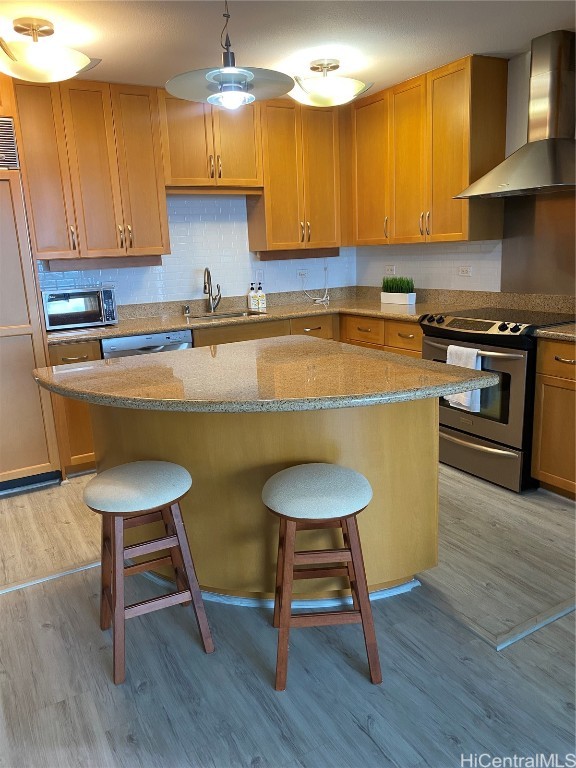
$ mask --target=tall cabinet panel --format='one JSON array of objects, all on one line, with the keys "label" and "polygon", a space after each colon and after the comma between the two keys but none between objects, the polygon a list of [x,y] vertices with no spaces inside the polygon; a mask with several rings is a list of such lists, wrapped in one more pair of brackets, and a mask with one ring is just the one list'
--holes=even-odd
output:
[{"label": "tall cabinet panel", "polygon": [[391,218],[390,243],[399,243],[422,242],[425,238],[424,221],[426,209],[426,164],[423,160],[426,152],[426,77],[420,76],[390,89],[391,129]]},{"label": "tall cabinet panel", "polygon": [[50,397],[36,385],[31,375],[32,369],[46,365],[32,263],[29,247],[19,172],[14,171],[0,171],[0,247],[2,275],[0,282],[0,435],[0,482],[52,471],[59,467]]}]

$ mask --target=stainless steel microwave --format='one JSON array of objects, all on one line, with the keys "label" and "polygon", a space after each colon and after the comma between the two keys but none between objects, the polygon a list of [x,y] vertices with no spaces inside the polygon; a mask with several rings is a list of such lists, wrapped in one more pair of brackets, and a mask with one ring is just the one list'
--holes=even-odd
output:
[{"label": "stainless steel microwave", "polygon": [[77,289],[65,291],[42,291],[42,297],[46,326],[46,330],[57,330],[109,325],[113,325],[118,322],[114,288],[90,289]]}]

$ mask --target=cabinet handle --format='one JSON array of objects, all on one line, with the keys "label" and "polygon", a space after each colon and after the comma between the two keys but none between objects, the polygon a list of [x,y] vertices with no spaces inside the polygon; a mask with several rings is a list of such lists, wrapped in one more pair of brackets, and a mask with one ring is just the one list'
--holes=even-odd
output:
[{"label": "cabinet handle", "polygon": [[576,365],[576,360],[574,359],[569,359],[563,358],[559,356],[554,356],[555,361],[572,365]]},{"label": "cabinet handle", "polygon": [[426,233],[429,237],[431,233],[430,230],[430,211],[427,211],[426,214]]},{"label": "cabinet handle", "polygon": [[311,226],[309,220],[307,223],[307,233],[308,233],[307,237],[307,241],[310,242],[311,238]]},{"label": "cabinet handle", "polygon": [[218,173],[218,178],[222,179],[222,163],[221,156],[219,155],[217,155]]},{"label": "cabinet handle", "polygon": [[301,235],[300,242],[302,242],[302,244],[305,240],[305,225],[303,221],[300,222],[301,231]]},{"label": "cabinet handle", "polygon": [[120,236],[120,247],[123,249],[125,247],[124,230],[122,226],[118,224],[118,228]]},{"label": "cabinet handle", "polygon": [[81,355],[83,356],[73,357],[62,357],[61,359],[62,363],[69,363],[74,362],[87,361],[88,359],[88,355]]},{"label": "cabinet handle", "polygon": [[400,338],[407,339],[414,339],[415,337],[415,335],[414,334],[410,334],[399,332],[397,334]]},{"label": "cabinet handle", "polygon": [[209,156],[209,176],[211,179],[215,178],[215,172],[214,157],[211,153]]},{"label": "cabinet handle", "polygon": [[386,216],[384,222],[384,234],[385,238],[388,238],[388,216]]},{"label": "cabinet handle", "polygon": [[357,330],[361,332],[371,333],[371,328],[357,327]]},{"label": "cabinet handle", "polygon": [[306,332],[310,332],[318,330],[321,330],[322,327],[321,326],[317,326],[317,327],[304,328],[303,331]]},{"label": "cabinet handle", "polygon": [[72,250],[77,250],[76,235],[75,229],[73,225],[70,225],[69,229],[70,229],[71,236]]},{"label": "cabinet handle", "polygon": [[423,224],[424,217],[424,213],[423,211],[420,215],[419,222],[419,227],[420,235],[422,236],[424,235]]},{"label": "cabinet handle", "polygon": [[128,236],[129,238],[129,247],[133,249],[133,234],[131,225],[127,225]]}]

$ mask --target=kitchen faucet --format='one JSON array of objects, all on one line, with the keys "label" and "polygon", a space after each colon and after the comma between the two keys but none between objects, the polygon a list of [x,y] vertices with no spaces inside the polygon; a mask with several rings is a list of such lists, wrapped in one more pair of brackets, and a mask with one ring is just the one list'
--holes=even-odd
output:
[{"label": "kitchen faucet", "polygon": [[210,313],[214,313],[221,300],[221,289],[219,284],[216,284],[217,292],[214,296],[212,293],[212,282],[210,270],[207,266],[204,271],[204,294],[207,294],[208,310]]}]

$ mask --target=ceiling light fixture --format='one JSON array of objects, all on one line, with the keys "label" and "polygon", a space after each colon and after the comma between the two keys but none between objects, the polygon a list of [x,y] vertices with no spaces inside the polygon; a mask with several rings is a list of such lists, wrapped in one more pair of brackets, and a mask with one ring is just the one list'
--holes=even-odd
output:
[{"label": "ceiling light fixture", "polygon": [[12,77],[27,81],[38,82],[56,82],[70,79],[83,70],[91,68],[101,60],[92,60],[83,53],[48,40],[40,42],[40,38],[45,38],[54,34],[54,25],[48,20],[25,17],[17,19],[13,22],[14,31],[33,39],[20,41],[7,41],[0,37],[0,71]]},{"label": "ceiling light fixture", "polygon": [[322,59],[311,62],[309,70],[323,74],[319,77],[294,78],[298,86],[289,95],[299,102],[310,106],[321,107],[337,106],[349,102],[372,87],[373,83],[366,84],[362,81],[337,75],[328,75],[340,68],[340,62],[336,59]]},{"label": "ceiling light fixture", "polygon": [[222,66],[218,68],[195,70],[183,73],[172,78],[166,84],[166,90],[173,95],[189,101],[206,102],[232,110],[259,99],[269,99],[286,94],[294,85],[293,79],[285,74],[272,70],[256,68],[245,69],[236,67],[234,53],[230,50],[231,44],[227,29],[230,16],[226,0],[224,15],[225,23],[221,33]]}]

